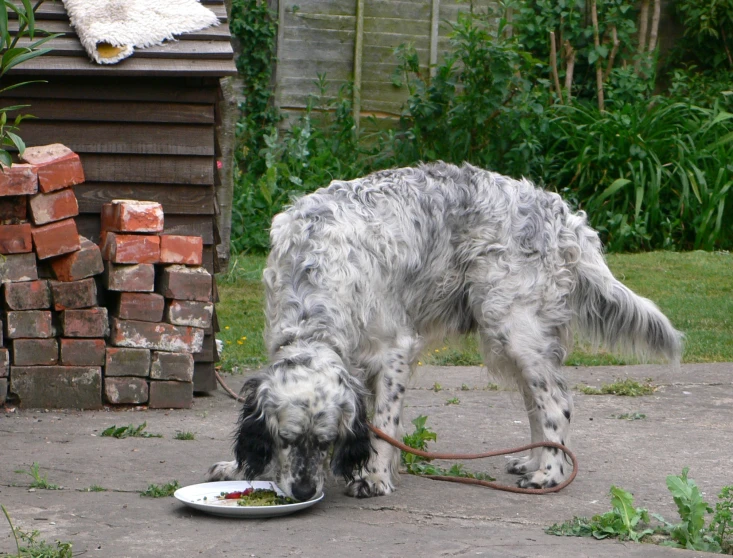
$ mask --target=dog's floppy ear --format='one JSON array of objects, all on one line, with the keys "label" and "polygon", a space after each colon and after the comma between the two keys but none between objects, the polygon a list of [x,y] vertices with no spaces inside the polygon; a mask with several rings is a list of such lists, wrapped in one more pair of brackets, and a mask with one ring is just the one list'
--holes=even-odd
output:
[{"label": "dog's floppy ear", "polygon": [[366,465],[371,451],[370,434],[367,424],[366,407],[362,390],[349,381],[348,390],[352,396],[350,402],[344,406],[343,412],[345,423],[342,428],[342,432],[336,443],[331,461],[331,467],[334,474],[343,477],[348,481],[354,479],[354,471],[359,471]]},{"label": "dog's floppy ear", "polygon": [[273,438],[268,428],[264,410],[265,405],[261,398],[263,394],[261,388],[264,378],[264,374],[258,374],[246,381],[240,393],[245,400],[241,412],[234,440],[234,453],[239,469],[243,471],[245,479],[252,480],[263,473],[273,456]]}]

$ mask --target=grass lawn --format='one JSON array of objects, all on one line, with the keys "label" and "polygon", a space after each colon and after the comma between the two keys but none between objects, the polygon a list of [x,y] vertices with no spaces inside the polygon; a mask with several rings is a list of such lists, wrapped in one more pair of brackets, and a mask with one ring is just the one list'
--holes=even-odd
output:
[{"label": "grass lawn", "polygon": [[[655,301],[676,327],[687,335],[683,362],[720,362],[733,361],[733,254],[698,252],[685,253],[663,252],[636,254],[611,254],[606,258],[615,276],[636,292]],[[266,362],[266,353],[262,339],[263,316],[263,291],[260,279],[265,260],[264,256],[240,256],[233,259],[229,272],[218,277],[220,300],[217,309],[221,331],[216,335],[225,343],[221,366],[225,370],[232,370],[237,367],[254,368]],[[481,361],[475,338],[466,337],[429,349],[422,362],[426,364],[457,365],[479,365]],[[593,352],[579,344],[565,363],[572,365],[632,364],[633,360],[620,358],[602,351]]]}]

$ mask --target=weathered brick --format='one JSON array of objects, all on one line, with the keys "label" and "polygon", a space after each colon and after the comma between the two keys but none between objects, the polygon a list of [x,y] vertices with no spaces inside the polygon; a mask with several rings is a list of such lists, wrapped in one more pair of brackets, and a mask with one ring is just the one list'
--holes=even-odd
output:
[{"label": "weathered brick", "polygon": [[165,318],[167,322],[176,325],[181,325],[202,328],[207,328],[211,326],[214,310],[214,303],[188,300],[172,300],[167,303]]},{"label": "weathered brick", "polygon": [[133,264],[144,263],[151,264],[158,263],[160,259],[160,239],[157,235],[135,234],[123,234],[112,232],[104,232],[103,249],[103,258],[114,263],[123,264]]},{"label": "weathered brick", "polygon": [[8,382],[7,378],[0,378],[0,405],[4,404],[7,398],[8,390]]},{"label": "weathered brick", "polygon": [[6,348],[0,348],[0,378],[6,378],[9,374],[9,367],[10,359],[9,350]]},{"label": "weathered brick", "polygon": [[165,307],[165,300],[162,295],[155,293],[140,293],[124,292],[119,294],[118,298],[113,308],[113,314],[120,319],[145,321],[152,322],[158,322],[162,321]]},{"label": "weathered brick", "polygon": [[0,255],[27,253],[32,252],[33,246],[31,232],[31,225],[27,223],[18,224],[0,225]]},{"label": "weathered brick", "polygon": [[153,351],[152,356],[150,374],[151,379],[189,382],[193,382],[194,365],[194,361],[191,353],[176,353]]},{"label": "weathered brick", "polygon": [[80,159],[78,155],[62,144],[52,144],[44,146],[27,147],[20,159],[34,166],[38,175],[38,187],[41,192],[49,192],[84,182],[85,178]]},{"label": "weathered brick", "polygon": [[108,310],[103,307],[93,307],[85,309],[70,309],[62,311],[60,316],[63,334],[66,337],[71,337],[98,338],[106,336],[109,332]]},{"label": "weathered brick", "polygon": [[70,366],[102,366],[105,364],[106,344],[104,339],[60,338],[60,358],[62,364]]},{"label": "weathered brick", "polygon": [[131,200],[115,200],[102,206],[102,230],[116,232],[142,232],[153,233],[162,232],[164,227],[164,218],[162,206],[159,202]]},{"label": "weathered brick", "polygon": [[3,286],[5,306],[11,310],[23,310],[46,309],[50,308],[51,304],[50,289],[46,280],[31,281],[14,283],[5,283]]},{"label": "weathered brick", "polygon": [[167,298],[179,300],[194,300],[207,302],[211,300],[212,286],[212,276],[202,267],[188,267],[181,265],[170,265],[164,267],[161,272],[157,291]]},{"label": "weathered brick", "polygon": [[50,311],[38,310],[29,310],[27,311],[8,311],[5,316],[6,336],[8,339],[29,338],[47,338],[54,337],[56,332],[52,322],[52,314]]},{"label": "weathered brick", "polygon": [[106,347],[105,376],[135,376],[146,377],[150,375],[151,355],[149,350],[140,348],[132,348]]},{"label": "weathered brick", "polygon": [[160,235],[160,262],[170,264],[202,265],[203,261],[203,238],[199,236],[167,235]]},{"label": "weathered brick", "polygon": [[0,223],[9,224],[13,224],[25,221],[27,218],[27,197],[23,195],[19,196],[8,196],[0,197]]},{"label": "weathered brick", "polygon": [[13,196],[30,195],[35,194],[38,190],[38,178],[36,170],[32,165],[24,164],[14,164],[9,168],[0,164],[0,196]]},{"label": "weathered brick", "polygon": [[48,193],[39,193],[29,198],[29,207],[32,219],[35,225],[41,225],[73,217],[79,214],[79,209],[77,199],[72,188],[66,188]]},{"label": "weathered brick", "polygon": [[104,262],[104,282],[106,289],[114,291],[137,292],[150,292],[154,291],[155,283],[155,268],[153,264],[115,264],[111,262]]},{"label": "weathered brick", "polygon": [[98,302],[96,283],[93,277],[82,280],[67,282],[49,280],[53,309],[59,311],[70,309],[86,308],[90,307],[97,306]]},{"label": "weathered brick", "polygon": [[22,254],[6,255],[0,259],[0,282],[5,283],[11,282],[34,281],[38,279],[38,273],[35,253]]},{"label": "weathered brick", "polygon": [[43,259],[68,253],[78,251],[81,247],[75,219],[67,219],[32,228],[32,235],[36,253],[39,259]]},{"label": "weathered brick", "polygon": [[13,363],[15,365],[27,366],[38,365],[54,365],[58,363],[59,351],[58,342],[54,337],[47,339],[15,339],[12,341]]},{"label": "weathered brick", "polygon": [[18,396],[20,400],[20,406],[24,408],[59,408],[102,409],[102,376],[101,367],[54,366],[11,366],[11,374],[10,391]]},{"label": "weathered brick", "polygon": [[104,382],[104,389],[106,400],[111,404],[143,404],[147,402],[149,397],[149,390],[148,383],[144,378],[128,377],[105,377]]},{"label": "weathered brick", "polygon": [[99,274],[104,271],[104,266],[99,247],[87,238],[80,236],[80,250],[50,260],[50,264],[56,278],[61,281],[75,281]]},{"label": "weathered brick", "polygon": [[122,320],[111,318],[110,344],[119,347],[132,347],[174,352],[186,352],[193,353],[198,352],[202,349],[204,333],[202,329],[185,326],[175,326],[170,324],[145,322],[133,320]]},{"label": "weathered brick", "polygon": [[149,393],[148,408],[190,408],[193,404],[193,382],[165,381],[150,381]]}]

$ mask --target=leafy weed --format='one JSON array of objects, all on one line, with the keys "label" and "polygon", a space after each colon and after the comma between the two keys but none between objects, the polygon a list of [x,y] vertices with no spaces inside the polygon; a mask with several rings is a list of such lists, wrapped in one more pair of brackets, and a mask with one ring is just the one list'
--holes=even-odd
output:
[{"label": "leafy weed", "polygon": [[173,494],[180,486],[177,480],[162,485],[150,484],[146,490],[139,494],[143,497],[159,498],[172,496]]},{"label": "leafy weed", "polygon": [[185,431],[180,431],[175,434],[174,439],[179,440],[195,440],[195,435],[193,432]]},{"label": "leafy weed", "polygon": [[611,384],[603,384],[600,389],[590,386],[578,384],[575,389],[586,395],[611,395],[635,397],[639,396],[650,395],[656,391],[657,387],[651,384],[651,379],[647,379],[642,383],[630,378],[619,380]]},{"label": "leafy weed", "polygon": [[16,546],[17,554],[18,558],[28,557],[31,558],[72,558],[72,544],[68,542],[55,541],[55,544],[51,544],[41,539],[39,531],[35,530],[28,532],[22,530],[14,526],[7,510],[4,506],[0,505],[0,508],[8,521]]},{"label": "leafy weed", "polygon": [[48,483],[47,475],[40,476],[39,463],[35,462],[30,466],[28,471],[22,470],[17,470],[14,472],[21,474],[27,474],[33,479],[29,487],[33,489],[56,490],[61,490],[60,486],[52,483]]},{"label": "leafy weed", "polygon": [[150,438],[162,438],[162,434],[155,434],[144,431],[147,426],[147,422],[145,422],[136,427],[131,424],[127,426],[118,427],[114,425],[104,430],[101,434],[102,437],[113,437],[119,439],[131,437]]}]

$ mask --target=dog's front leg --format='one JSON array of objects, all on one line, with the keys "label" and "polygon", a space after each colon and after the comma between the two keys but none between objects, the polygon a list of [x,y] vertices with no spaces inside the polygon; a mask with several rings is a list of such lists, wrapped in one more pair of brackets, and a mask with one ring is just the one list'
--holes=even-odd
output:
[{"label": "dog's front leg", "polygon": [[[372,447],[369,459],[365,466],[347,486],[347,495],[361,498],[385,495],[394,491],[396,477],[400,462],[400,450],[372,435]],[[374,397],[374,412],[372,424],[390,436],[399,438],[401,434],[401,416],[407,380],[409,376],[409,368],[403,362],[402,366],[388,370],[381,374],[376,383]]]}]

